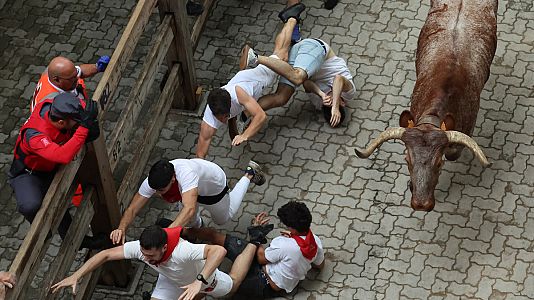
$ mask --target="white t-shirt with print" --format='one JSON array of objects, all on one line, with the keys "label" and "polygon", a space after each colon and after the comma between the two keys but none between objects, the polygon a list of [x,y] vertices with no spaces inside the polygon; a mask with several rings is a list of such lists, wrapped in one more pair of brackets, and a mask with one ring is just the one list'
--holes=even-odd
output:
[{"label": "white t-shirt with print", "polygon": [[[220,194],[226,186],[227,182],[225,173],[219,166],[212,162],[197,158],[193,159],[176,159],[169,162],[174,165],[175,173],[181,195],[197,187],[199,196],[211,196]],[[152,197],[157,192],[149,186],[147,177],[140,186],[138,193],[142,196],[148,198]]]},{"label": "white t-shirt with print", "polygon": [[[324,259],[324,251],[320,240],[314,233],[314,237],[318,248],[316,256],[311,261],[306,259],[302,254],[300,248],[295,240],[291,238],[280,236],[275,238],[271,241],[270,245],[265,251],[265,257],[270,263],[266,265],[266,269],[269,276],[277,286],[289,293],[296,287],[300,280],[304,279],[306,274],[311,268],[311,263],[318,265],[322,263]],[[305,239],[307,237],[302,235],[301,238]]]},{"label": "white t-shirt with print", "polygon": [[347,92],[342,92],[342,96],[343,100],[348,101],[353,99],[355,95],[355,86],[353,81],[353,77],[349,69],[345,60],[337,56],[334,56],[327,60],[324,61],[320,68],[310,79],[311,81],[315,82],[322,91],[327,94],[332,91],[333,83],[335,76],[339,74],[344,77],[351,82],[352,86],[352,90]]}]

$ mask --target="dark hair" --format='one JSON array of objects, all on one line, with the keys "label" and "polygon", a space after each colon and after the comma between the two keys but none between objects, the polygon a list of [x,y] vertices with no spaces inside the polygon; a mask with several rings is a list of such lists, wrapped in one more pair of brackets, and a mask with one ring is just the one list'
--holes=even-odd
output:
[{"label": "dark hair", "polygon": [[61,120],[65,120],[65,118],[56,116],[50,113],[49,114],[49,119],[54,122],[57,122]]},{"label": "dark hair", "polygon": [[142,231],[139,241],[140,241],[140,246],[144,249],[150,250],[151,249],[161,249],[167,242],[167,234],[160,226],[156,225],[151,225]]},{"label": "dark hair", "polygon": [[296,230],[300,233],[307,233],[310,227],[312,217],[310,212],[306,205],[302,202],[290,201],[277,210],[277,215],[281,221],[285,226],[290,227]]},{"label": "dark hair", "polygon": [[228,91],[224,89],[220,88],[216,88],[211,91],[210,92],[207,99],[207,103],[214,116],[224,115],[230,113],[231,101],[231,97]]},{"label": "dark hair", "polygon": [[[324,117],[326,122],[330,124],[330,120],[332,115],[331,112],[332,106],[328,106],[324,105],[322,107]],[[343,122],[345,118],[346,113],[345,112],[345,108],[341,106],[339,108],[341,116],[339,123],[334,127],[339,127]]]},{"label": "dark hair", "polygon": [[170,183],[175,172],[173,164],[166,160],[160,160],[154,164],[151,168],[149,172],[148,181],[149,186],[153,189],[158,190],[166,187]]}]

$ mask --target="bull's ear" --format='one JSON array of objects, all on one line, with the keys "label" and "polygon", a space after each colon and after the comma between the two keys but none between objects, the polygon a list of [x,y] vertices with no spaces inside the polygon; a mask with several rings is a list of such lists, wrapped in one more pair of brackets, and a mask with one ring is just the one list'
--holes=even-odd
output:
[{"label": "bull's ear", "polygon": [[441,124],[441,129],[444,130],[454,130],[455,128],[455,123],[454,119],[450,113],[447,113],[444,119]]},{"label": "bull's ear", "polygon": [[399,121],[399,125],[404,128],[411,128],[415,126],[414,120],[412,115],[410,111],[409,110],[405,110],[401,113]]}]

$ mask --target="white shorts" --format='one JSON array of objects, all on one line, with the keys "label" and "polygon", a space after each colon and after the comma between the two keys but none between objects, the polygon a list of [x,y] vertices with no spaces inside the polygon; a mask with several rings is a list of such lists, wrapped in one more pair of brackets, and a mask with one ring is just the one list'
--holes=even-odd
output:
[{"label": "white shorts", "polygon": [[[212,276],[207,280],[210,284],[207,286],[203,285],[200,293],[204,293],[216,298],[222,297],[226,295],[231,291],[233,284],[231,277],[225,273],[220,271],[217,269]],[[182,294],[184,290],[179,287],[176,283],[165,276],[160,274],[157,281],[156,286],[152,294],[152,298],[163,300],[176,300]]]}]

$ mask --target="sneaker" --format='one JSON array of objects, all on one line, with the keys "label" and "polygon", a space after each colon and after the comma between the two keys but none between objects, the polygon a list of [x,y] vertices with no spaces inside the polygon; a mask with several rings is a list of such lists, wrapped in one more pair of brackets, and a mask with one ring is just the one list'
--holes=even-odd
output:
[{"label": "sneaker", "polygon": [[300,26],[298,23],[294,28],[292,33],[291,40],[291,45],[293,45],[301,41],[302,39],[300,31]]},{"label": "sneaker", "polygon": [[259,165],[255,162],[251,160],[248,165],[245,171],[246,174],[253,176],[251,180],[251,182],[259,186],[263,185],[266,181],[265,176]]},{"label": "sneaker", "polygon": [[246,43],[242,50],[239,64],[240,70],[243,70],[249,68],[253,68],[257,66],[258,64],[258,57],[254,50],[248,45]]},{"label": "sneaker", "polygon": [[287,7],[278,14],[278,17],[283,21],[281,22],[285,23],[292,17],[296,19],[299,24],[300,22],[300,14],[304,11],[305,7],[305,5],[301,3],[297,3],[289,7]]},{"label": "sneaker", "polygon": [[186,5],[186,10],[188,15],[191,16],[198,16],[202,14],[204,9],[203,10],[203,5],[189,0]]}]

